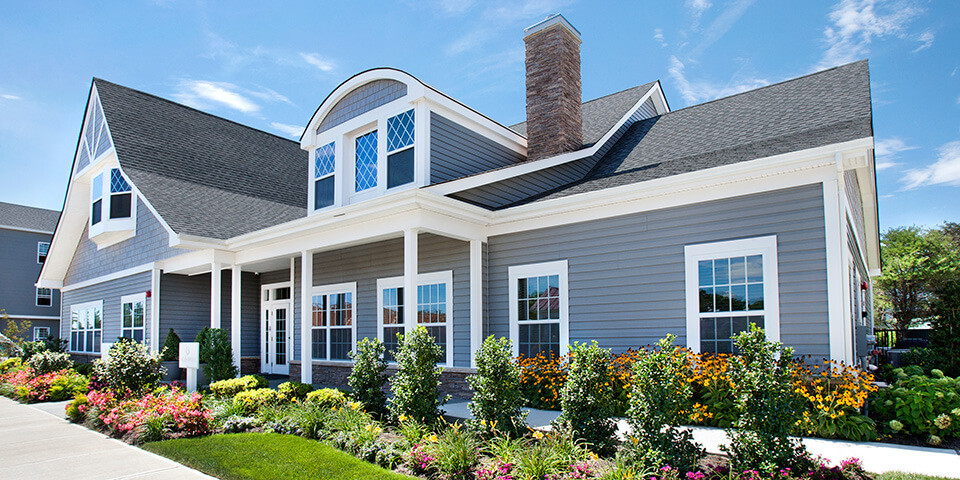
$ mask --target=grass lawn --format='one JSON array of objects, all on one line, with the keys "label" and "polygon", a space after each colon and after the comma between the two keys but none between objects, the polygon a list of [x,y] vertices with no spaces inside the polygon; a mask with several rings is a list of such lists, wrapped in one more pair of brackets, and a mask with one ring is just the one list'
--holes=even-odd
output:
[{"label": "grass lawn", "polygon": [[291,435],[256,433],[241,433],[172,440],[143,444],[144,449],[222,479],[238,480],[255,479],[331,479],[342,480],[367,479],[400,480],[409,478],[370,464],[322,443]]},{"label": "grass lawn", "polygon": [[952,477],[931,476],[919,474],[899,472],[895,471],[896,472],[889,472],[875,475],[873,480],[957,480]]}]

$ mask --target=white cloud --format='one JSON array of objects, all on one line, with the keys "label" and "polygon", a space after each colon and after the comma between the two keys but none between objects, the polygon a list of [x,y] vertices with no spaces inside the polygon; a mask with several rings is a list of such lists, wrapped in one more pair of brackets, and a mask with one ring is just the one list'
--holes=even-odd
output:
[{"label": "white cloud", "polygon": [[824,43],[827,48],[818,64],[813,69],[819,70],[861,59],[867,56],[870,44],[873,40],[888,36],[919,41],[923,44],[918,50],[929,47],[933,42],[933,33],[928,31],[918,36],[911,36],[905,28],[918,16],[922,13],[923,9],[911,2],[906,1],[870,0],[841,0],[829,14],[831,24],[824,29]]},{"label": "white cloud", "polygon": [[923,43],[911,52],[916,53],[920,51],[928,48],[932,46],[934,42],[935,38],[935,34],[931,31],[928,30],[921,34],[917,39],[919,41]]},{"label": "white cloud", "polygon": [[686,7],[691,10],[694,16],[699,17],[708,9],[713,5],[709,0],[686,0],[685,3]]},{"label": "white cloud", "polygon": [[930,185],[939,185],[960,186],[960,141],[953,141],[939,147],[937,161],[923,168],[907,170],[902,181],[905,185],[903,189],[908,190]]},{"label": "white cloud", "polygon": [[877,160],[876,166],[876,170],[879,171],[891,168],[901,164],[894,162],[901,152],[917,149],[918,147],[910,145],[898,137],[889,137],[891,138],[880,139],[875,142],[875,156]]},{"label": "white cloud", "polygon": [[305,53],[301,52],[299,54],[304,61],[324,72],[332,72],[336,67],[336,63],[322,57],[316,53]]},{"label": "white cloud", "polygon": [[11,94],[0,94],[0,98],[8,100],[21,100],[21,97]]},{"label": "white cloud", "polygon": [[702,39],[692,50],[690,54],[690,58],[699,58],[700,55],[725,35],[756,0],[736,0],[723,10],[721,14],[704,30]]},{"label": "white cloud", "polygon": [[305,127],[301,126],[281,123],[273,122],[269,125],[274,129],[279,131],[289,136],[299,138],[303,134]]},{"label": "white cloud", "polygon": [[180,101],[196,108],[208,108],[212,105],[225,106],[246,113],[256,113],[261,107],[239,92],[240,88],[233,84],[225,82],[217,82],[197,80],[187,80],[180,83],[180,90],[172,96]]},{"label": "white cloud", "polygon": [[662,28],[657,28],[654,30],[654,34],[653,38],[659,43],[661,47],[667,47],[668,45],[669,44],[665,42],[665,39]]},{"label": "white cloud", "polygon": [[770,81],[760,78],[747,78],[733,79],[728,83],[720,85],[714,84],[704,81],[689,80],[685,73],[685,65],[675,56],[671,56],[670,60],[669,73],[674,79],[684,100],[690,103],[694,103],[711,100],[768,85]]}]

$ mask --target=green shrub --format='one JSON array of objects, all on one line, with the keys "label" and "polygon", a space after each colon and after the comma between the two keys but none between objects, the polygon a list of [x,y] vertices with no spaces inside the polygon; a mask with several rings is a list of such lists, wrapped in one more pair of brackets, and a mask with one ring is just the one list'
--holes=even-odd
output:
[{"label": "green shrub", "polygon": [[423,450],[434,459],[431,465],[447,478],[468,478],[473,469],[479,462],[479,450],[482,445],[478,437],[472,432],[455,425],[446,429],[438,437],[436,442],[428,443]]},{"label": "green shrub", "polygon": [[251,415],[257,412],[262,408],[269,406],[275,406],[281,404],[283,400],[279,393],[275,390],[267,388],[243,391],[234,396],[233,402],[235,407],[244,415]]},{"label": "green shrub", "polygon": [[65,410],[68,417],[70,417],[72,421],[79,422],[83,420],[85,415],[82,411],[80,407],[86,407],[87,403],[87,398],[85,393],[76,393],[72,402],[68,404]]},{"label": "green shrub", "polygon": [[21,357],[14,357],[6,359],[0,362],[0,374],[11,373],[18,370],[22,368],[23,363]]},{"label": "green shrub", "polygon": [[381,417],[386,411],[386,396],[383,387],[387,379],[385,372],[387,365],[384,355],[385,349],[383,343],[378,339],[363,338],[357,345],[356,352],[351,354],[354,363],[348,381],[354,400],[362,403],[367,411]]},{"label": "green shrub", "polygon": [[21,349],[20,357],[24,364],[25,363],[36,354],[47,351],[48,347],[46,343],[41,340],[34,341],[24,342],[20,345]]},{"label": "green shrub", "polygon": [[73,362],[68,353],[61,353],[45,350],[44,351],[35,353],[26,361],[26,365],[33,369],[35,375],[40,375],[55,372],[73,367]]},{"label": "green shrub", "polygon": [[89,377],[93,372],[93,363],[76,363],[73,368],[76,372],[82,375]]},{"label": "green shrub", "polygon": [[303,400],[313,389],[312,385],[294,381],[290,381],[279,384],[278,391],[283,398],[290,401],[295,400]]},{"label": "green shrub", "polygon": [[403,415],[431,425],[443,412],[440,407],[446,402],[448,396],[441,396],[439,389],[439,378],[444,368],[436,365],[443,360],[441,347],[435,343],[434,339],[424,327],[420,326],[405,335],[399,336],[399,345],[395,354],[398,370],[392,381],[391,386],[394,396],[389,406],[391,413],[396,417]]},{"label": "green shrub", "polygon": [[331,408],[340,408],[347,404],[347,398],[345,394],[339,390],[330,388],[324,388],[307,393],[305,401],[315,405],[320,408],[330,409]]},{"label": "green shrub", "polygon": [[61,375],[58,375],[51,383],[48,392],[48,401],[61,401],[69,399],[80,393],[86,393],[88,390],[89,380],[87,377],[77,373],[68,371]]},{"label": "green shrub", "polygon": [[722,447],[731,457],[731,468],[735,471],[755,470],[770,473],[785,467],[789,467],[800,470],[806,455],[803,444],[788,437],[802,417],[803,405],[795,390],[792,374],[792,348],[783,348],[779,342],[768,342],[763,330],[751,324],[751,330],[738,335],[734,338],[741,355],[732,356],[729,361],[730,377],[736,379],[734,391],[738,416],[734,429],[728,430],[731,445]]},{"label": "green shrub", "polygon": [[238,378],[232,378],[211,383],[209,387],[212,393],[217,396],[225,398],[234,396],[240,392],[268,387],[269,383],[263,376],[254,374],[256,375],[248,375]]},{"label": "green shrub", "polygon": [[634,364],[629,416],[633,431],[632,437],[636,442],[628,442],[628,448],[638,448],[644,451],[635,461],[640,467],[657,469],[665,465],[676,467],[683,471],[694,471],[705,452],[694,440],[690,430],[675,427],[686,420],[682,412],[688,407],[692,392],[691,384],[686,380],[691,376],[691,363],[686,351],[673,346],[675,336],[669,335],[658,342],[657,349],[642,352]]},{"label": "green shrub", "polygon": [[555,422],[559,426],[568,426],[577,438],[588,442],[597,453],[607,453],[613,449],[615,438],[615,423],[611,420],[614,394],[608,369],[611,359],[611,351],[600,348],[594,340],[589,344],[575,344],[571,354],[568,377],[561,394],[561,402],[562,412]]},{"label": "green shrub", "polygon": [[476,354],[476,362],[477,374],[466,377],[474,393],[473,400],[468,404],[474,418],[472,425],[475,429],[507,432],[511,435],[515,436],[526,430],[525,418],[527,413],[522,410],[524,400],[521,389],[521,372],[519,366],[512,360],[512,343],[509,339],[490,336],[484,340]]},{"label": "green shrub", "polygon": [[225,330],[206,327],[198,333],[196,340],[200,348],[200,359],[205,373],[210,382],[214,382],[237,377],[238,369],[234,364],[231,343],[229,336]]},{"label": "green shrub", "polygon": [[141,393],[158,382],[161,376],[161,367],[158,354],[150,354],[147,346],[128,338],[121,338],[110,347],[107,360],[97,360],[94,365],[94,376],[105,382],[108,387],[116,391],[130,390],[135,393]]},{"label": "green shrub", "polygon": [[182,341],[172,328],[170,328],[166,337],[161,355],[161,361],[177,361],[179,358],[179,346]]},{"label": "green shrub", "polygon": [[934,376],[914,375],[907,375],[905,371],[895,371],[899,374],[897,380],[888,388],[877,391],[871,398],[871,413],[877,420],[878,427],[886,433],[897,434],[920,435],[926,437],[935,436],[942,439],[960,437],[960,380],[945,376],[938,369],[931,372]]}]

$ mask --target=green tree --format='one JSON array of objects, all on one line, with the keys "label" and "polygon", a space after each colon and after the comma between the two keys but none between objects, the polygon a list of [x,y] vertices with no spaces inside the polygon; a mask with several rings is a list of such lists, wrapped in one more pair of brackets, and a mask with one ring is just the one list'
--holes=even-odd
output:
[{"label": "green tree", "polygon": [[931,302],[934,298],[934,288],[950,270],[948,260],[950,248],[949,237],[940,230],[924,230],[914,226],[891,228],[882,235],[882,273],[876,280],[877,304],[888,309],[893,321],[893,326],[899,330],[906,330],[917,320],[929,317],[931,313]]},{"label": "green tree", "polygon": [[937,364],[936,368],[940,369],[950,376],[960,375],[960,359],[955,353],[960,350],[960,223],[947,222],[940,230],[944,236],[946,248],[942,255],[940,265],[940,273],[931,288],[932,296],[930,303],[930,321],[932,328],[929,347]]},{"label": "green tree", "polygon": [[0,323],[6,324],[2,333],[12,342],[19,347],[25,342],[32,324],[29,320],[21,320],[11,319],[4,309],[0,309]]}]

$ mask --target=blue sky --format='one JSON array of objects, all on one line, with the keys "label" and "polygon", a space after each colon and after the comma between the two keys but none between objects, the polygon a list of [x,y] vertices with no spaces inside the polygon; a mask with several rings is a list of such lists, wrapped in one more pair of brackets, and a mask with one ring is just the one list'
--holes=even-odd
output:
[{"label": "blue sky", "polygon": [[870,58],[881,228],[913,224],[931,226],[960,217],[960,2],[911,0],[776,1],[712,0],[607,2],[555,0],[434,0],[378,2],[208,2],[168,0],[142,1],[130,0],[86,5],[81,2],[7,2],[0,23],[0,149],[0,200],[55,209],[61,208],[91,78],[95,76],[187,104],[253,127],[295,138],[328,93],[350,75],[375,66],[392,66],[405,70],[505,125],[524,120],[523,28],[560,11],[582,32],[583,99],[587,100],[659,78],[673,110],[862,58]]}]

